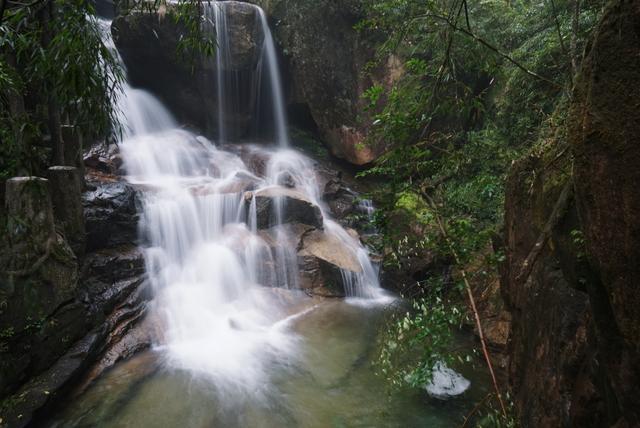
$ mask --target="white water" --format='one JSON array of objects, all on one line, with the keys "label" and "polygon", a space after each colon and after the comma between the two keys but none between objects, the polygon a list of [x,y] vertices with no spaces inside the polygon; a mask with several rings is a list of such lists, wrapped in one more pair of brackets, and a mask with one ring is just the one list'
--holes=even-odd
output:
[{"label": "white water", "polygon": [[[235,2],[231,1],[203,1],[204,24],[203,28],[211,37],[215,37],[217,46],[215,58],[217,73],[216,77],[218,143],[224,144],[230,141],[230,130],[228,126],[229,118],[241,111],[242,107],[238,103],[242,101],[240,85],[249,85],[250,100],[244,100],[252,105],[253,109],[257,111],[260,102],[259,97],[262,85],[267,84],[275,130],[275,142],[281,147],[289,147],[289,140],[283,92],[275,46],[264,11],[260,7],[255,7],[256,15],[256,27],[263,35],[263,42],[259,62],[252,78],[242,81],[237,72],[232,72],[233,41],[229,36],[228,12]],[[267,82],[262,81],[263,74],[269,78]]]},{"label": "white water", "polygon": [[[320,207],[324,220],[324,233],[336,239],[355,256],[361,268],[359,272],[342,271],[346,296],[372,301],[384,296],[378,282],[377,273],[360,241],[331,219],[322,200],[312,161],[292,149],[247,146],[244,150],[263,159],[265,166],[262,174],[249,168],[238,154],[214,145],[211,141],[180,129],[167,110],[151,95],[125,84],[118,105],[123,123],[123,136],[120,147],[129,181],[144,188],[141,229],[144,240],[147,269],[155,294],[153,309],[159,316],[163,333],[157,344],[170,367],[187,370],[212,380],[214,385],[226,393],[246,393],[259,394],[268,388],[269,366],[274,363],[286,365],[296,358],[298,338],[288,329],[289,321],[305,313],[296,313],[295,300],[288,294],[279,293],[272,287],[297,288],[299,272],[296,249],[281,222],[282,214],[287,208],[282,199],[276,202],[276,244],[267,242],[257,227],[255,198],[247,202],[244,191],[277,187],[285,183]],[[273,44],[263,12],[258,10],[265,40],[265,51],[273,93],[278,146],[287,145],[286,121]],[[216,24],[224,21],[224,7],[214,7]],[[107,43],[111,43],[109,30],[104,32]]]}]

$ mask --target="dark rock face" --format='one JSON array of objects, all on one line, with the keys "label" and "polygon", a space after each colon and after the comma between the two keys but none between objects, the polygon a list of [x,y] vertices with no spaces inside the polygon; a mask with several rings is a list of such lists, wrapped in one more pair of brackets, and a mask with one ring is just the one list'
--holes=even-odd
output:
[{"label": "dark rock face", "polygon": [[[580,263],[576,256],[579,250],[574,247],[570,232],[579,228],[576,211],[570,199],[562,212],[561,217],[535,261],[530,256],[535,249],[557,200],[568,185],[567,176],[561,177],[545,174],[543,166],[547,160],[531,157],[521,161],[514,166],[508,181],[505,220],[505,251],[507,258],[502,274],[501,289],[512,319],[508,352],[510,357],[509,376],[521,424],[525,426],[567,426],[572,419],[580,426],[602,426],[602,400],[596,389],[596,375],[589,366],[594,354],[590,329],[591,319],[588,294],[580,287],[580,277],[571,273],[581,270]],[[590,405],[591,416],[583,420],[585,410]]]},{"label": "dark rock face", "polygon": [[502,274],[502,291],[513,319],[509,349],[511,360],[509,373],[522,426],[630,427],[640,425],[640,292],[637,286],[640,276],[640,227],[635,214],[640,210],[640,196],[636,187],[640,180],[640,113],[637,107],[640,90],[640,3],[636,0],[619,0],[609,4],[595,33],[578,79],[568,121],[568,144],[576,163],[562,156],[554,168],[546,167],[551,159],[557,158],[563,142],[555,140],[540,153],[522,160],[515,165],[508,181],[505,221],[505,242],[507,259]]},{"label": "dark rock face", "polygon": [[583,66],[582,74],[576,86],[575,100],[571,111],[569,139],[576,161],[575,170],[576,196],[589,263],[595,272],[595,279],[588,287],[598,339],[600,357],[612,390],[610,401],[615,397],[621,420],[632,426],[640,425],[640,287],[640,223],[637,215],[640,210],[640,168],[640,111],[637,106],[640,94],[640,2],[636,0],[620,0],[610,4],[601,21]]},{"label": "dark rock face", "polygon": [[88,183],[95,189],[87,191],[83,196],[83,203],[85,210],[85,221],[87,237],[86,248],[90,251],[101,248],[110,248],[125,244],[137,242],[138,223],[137,204],[137,191],[134,187],[123,181],[108,181],[104,182],[92,181]]},{"label": "dark rock face", "polygon": [[264,8],[273,23],[274,35],[284,54],[291,77],[290,105],[306,105],[310,114],[334,155],[357,165],[367,164],[377,158],[383,150],[383,146],[362,144],[368,130],[370,120],[361,94],[373,84],[390,85],[402,72],[399,62],[391,58],[368,77],[363,72],[366,63],[374,58],[374,44],[353,28],[363,17],[360,0],[351,0],[342,2],[303,0],[250,0]]},{"label": "dark rock face", "polygon": [[[133,86],[145,89],[158,96],[180,122],[193,126],[210,135],[216,135],[218,111],[217,95],[216,58],[179,57],[179,41],[189,32],[181,25],[176,23],[170,6],[161,12],[155,13],[133,11],[126,15],[117,17],[113,22],[112,31],[115,43],[127,68],[129,81]],[[241,82],[241,87],[249,87],[262,53],[262,36],[256,23],[258,19],[255,8],[248,4],[228,0],[225,4],[228,34],[231,39],[229,55],[229,68],[222,71],[227,74],[232,74],[246,80]],[[237,131],[237,135],[229,135],[229,137],[242,137],[249,131],[254,105],[248,101],[252,94],[239,94],[238,110],[231,114],[226,114],[226,129]]]}]

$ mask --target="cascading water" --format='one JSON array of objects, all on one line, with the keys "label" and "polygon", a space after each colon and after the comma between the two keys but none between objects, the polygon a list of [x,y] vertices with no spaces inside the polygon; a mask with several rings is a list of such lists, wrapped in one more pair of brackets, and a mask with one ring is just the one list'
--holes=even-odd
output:
[{"label": "cascading water", "polygon": [[[118,102],[123,126],[121,149],[129,182],[144,189],[141,231],[146,243],[145,254],[148,274],[155,293],[153,309],[161,320],[163,333],[156,348],[162,350],[170,367],[184,369],[212,379],[215,386],[227,392],[239,391],[260,393],[267,384],[268,364],[286,364],[296,357],[297,337],[287,326],[297,316],[291,300],[276,292],[274,287],[298,288],[298,251],[281,219],[287,208],[282,197],[274,197],[275,223],[275,245],[258,228],[256,197],[247,199],[247,191],[259,192],[268,189],[291,189],[319,208],[323,218],[324,236],[337,242],[357,260],[358,270],[341,270],[346,296],[370,299],[382,296],[375,269],[360,241],[331,219],[321,197],[312,162],[296,151],[289,149],[285,110],[273,41],[262,10],[255,5],[263,40],[262,57],[267,71],[256,70],[258,76],[268,75],[278,149],[247,147],[264,158],[264,171],[254,171],[232,150],[217,147],[208,140],[180,129],[165,108],[151,95],[125,84]],[[205,5],[205,16],[214,23],[219,47],[216,60],[218,68],[219,136],[224,143],[231,134],[226,127],[225,114],[233,103],[235,88],[226,86],[229,80],[224,76],[230,40],[226,33],[226,2]],[[107,43],[112,44],[109,31],[104,31]]]},{"label": "cascading water", "polygon": [[[218,144],[230,142],[230,130],[228,126],[231,118],[241,110],[240,101],[247,102],[254,112],[254,116],[258,116],[262,89],[266,87],[271,105],[270,113],[274,121],[275,141],[280,147],[289,147],[289,140],[283,93],[275,46],[264,11],[256,6],[256,27],[261,36],[262,45],[256,69],[251,76],[241,76],[233,67],[233,41],[230,36],[228,17],[230,8],[236,2],[228,1],[208,1],[203,3],[203,9],[204,21],[203,30],[216,40],[217,47],[215,57],[216,80]],[[245,92],[250,95],[244,99],[239,95]],[[263,76],[268,78],[263,82]]]}]

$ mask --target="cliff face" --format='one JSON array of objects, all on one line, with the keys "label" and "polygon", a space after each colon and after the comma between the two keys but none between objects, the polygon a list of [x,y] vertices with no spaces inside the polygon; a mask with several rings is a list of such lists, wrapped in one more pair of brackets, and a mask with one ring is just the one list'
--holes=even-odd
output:
[{"label": "cliff face", "polygon": [[598,339],[601,363],[604,367],[621,415],[631,423],[640,423],[640,274],[640,224],[637,215],[640,210],[640,193],[638,187],[640,180],[640,84],[640,0],[622,0],[613,3],[604,15],[585,61],[582,74],[578,82],[570,118],[569,140],[575,159],[576,196],[589,262],[596,275],[594,282],[589,289]]},{"label": "cliff face", "polygon": [[507,257],[502,274],[502,290],[513,319],[509,349],[511,360],[509,373],[522,426],[638,426],[640,404],[640,290],[637,286],[640,276],[640,225],[635,215],[640,210],[640,193],[637,188],[640,178],[640,113],[638,109],[640,69],[640,2],[636,0],[618,0],[608,6],[588,49],[569,109],[568,130],[561,129],[532,154],[513,166],[508,182],[505,221],[505,250]]},{"label": "cliff face", "polygon": [[[183,23],[176,20],[172,6],[162,11],[135,11],[116,17],[112,25],[113,39],[127,69],[128,79],[132,86],[146,89],[162,100],[180,122],[196,128],[213,136],[217,133],[218,103],[217,70],[216,57],[201,57],[198,52],[181,51],[181,44],[189,32]],[[259,30],[256,8],[246,3],[231,1],[225,3],[226,25],[230,40],[229,61],[222,73],[236,76],[239,85],[236,95],[239,99],[233,110],[225,113],[225,128],[235,132],[232,138],[246,137],[253,124],[254,97],[250,90],[240,92],[239,87],[251,87],[261,55],[262,34]],[[211,30],[216,32],[213,22]]]},{"label": "cliff face", "polygon": [[[266,10],[276,43],[282,54],[282,67],[291,121],[319,133],[333,155],[356,165],[364,165],[376,159],[384,150],[382,144],[364,143],[371,121],[362,94],[375,83],[388,87],[403,73],[400,62],[392,56],[372,70],[365,71],[375,55],[374,41],[357,31],[354,26],[363,19],[360,0],[352,0],[338,4],[332,1],[250,0]],[[172,18],[170,9],[166,14],[143,12],[136,12],[118,17],[113,22],[114,40],[123,58],[132,85],[150,90],[170,108],[179,121],[215,135],[217,113],[216,62],[197,59],[192,64],[176,55],[181,33],[186,34],[185,29]],[[227,71],[238,76],[242,85],[249,86],[260,56],[262,41],[256,22],[256,9],[243,2],[225,2],[231,45],[237,47],[230,53],[234,68]],[[250,132],[253,105],[249,102],[241,102],[245,108],[228,118],[231,122],[227,126],[241,131],[234,137],[244,137]]]},{"label": "cliff face", "polygon": [[363,19],[360,0],[337,2],[329,0],[314,1],[310,0],[250,0],[265,9],[272,23],[274,35],[283,52],[290,77],[290,102],[293,108],[303,108],[307,109],[333,154],[357,165],[366,164],[376,159],[384,149],[380,144],[363,144],[369,125],[368,115],[362,95],[373,83],[389,86],[402,73],[400,63],[391,57],[369,74],[365,72],[367,63],[374,59],[375,50],[374,41],[357,31],[354,26]]}]

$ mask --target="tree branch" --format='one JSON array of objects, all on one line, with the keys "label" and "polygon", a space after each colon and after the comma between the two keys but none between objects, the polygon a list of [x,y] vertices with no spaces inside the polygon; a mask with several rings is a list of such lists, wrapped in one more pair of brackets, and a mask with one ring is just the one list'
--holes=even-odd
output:
[{"label": "tree branch", "polygon": [[459,266],[461,276],[463,280],[471,308],[474,315],[476,326],[486,364],[491,376],[494,389],[503,414],[506,417],[507,416],[506,407],[505,407],[492,364],[480,318],[473,293],[466,271],[462,266],[461,259],[458,254],[448,233],[434,201],[428,193],[422,192],[429,205],[433,211],[436,221],[441,233],[447,244],[456,264]]},{"label": "tree branch", "polygon": [[435,14],[425,14],[412,18],[413,22],[420,19],[430,18],[438,20],[445,23],[455,30],[464,34],[497,54],[514,65],[528,75],[544,82],[552,86],[562,90],[563,86],[527,68],[519,62],[490,43],[481,37],[470,31],[462,27],[459,27],[456,23],[451,21],[448,17]]}]

